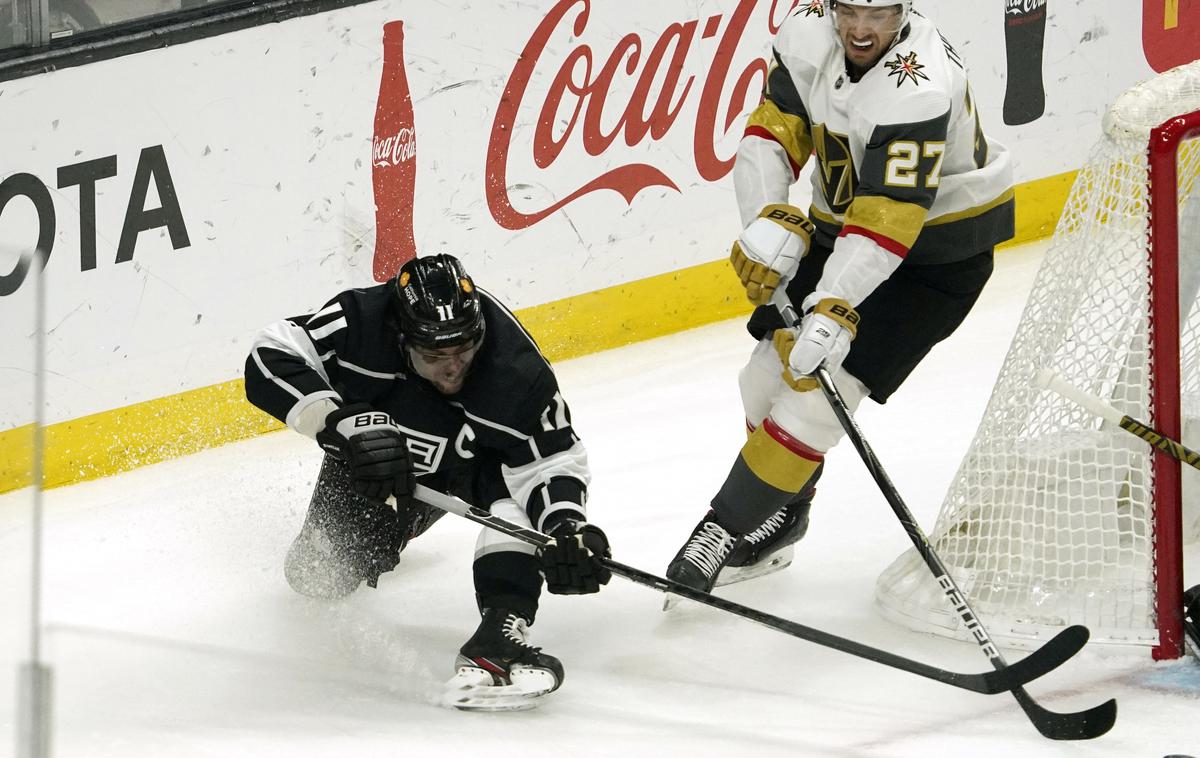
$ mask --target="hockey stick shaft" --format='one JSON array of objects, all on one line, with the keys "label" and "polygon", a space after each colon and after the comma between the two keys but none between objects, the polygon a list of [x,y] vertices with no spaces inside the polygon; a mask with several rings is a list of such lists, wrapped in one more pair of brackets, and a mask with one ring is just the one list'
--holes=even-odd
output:
[{"label": "hockey stick shaft", "polygon": [[[997,670],[1003,670],[1008,664],[916,521],[866,440],[823,364],[814,373],[833,411],[918,552],[968,631]],[[1116,701],[1111,700],[1079,713],[1057,713],[1041,707],[1022,687],[1018,686],[1011,690],[1027,716],[1042,735],[1055,740],[1091,739],[1102,735],[1111,729],[1116,717]]]},{"label": "hockey stick shaft", "polygon": [[[814,375],[832,410],[917,550],[967,629],[998,672],[1009,666],[926,537],[867,442],[826,368],[822,365],[815,370]],[[1014,696],[1033,725],[1043,736],[1058,740],[1091,739],[1102,735],[1110,730],[1116,719],[1116,701],[1111,700],[1079,713],[1057,713],[1042,707],[1019,685],[1011,689]],[[772,301],[789,327],[799,326],[801,319],[786,293],[786,278],[773,295]],[[1087,630],[1082,627],[1067,627],[1081,630],[1086,641]]]},{"label": "hockey stick shaft", "polygon": [[[1008,665],[939,557],[930,544],[869,445],[832,380],[828,370],[822,365],[813,372],[832,410],[920,555],[933,574],[935,579],[968,631],[998,671]],[[777,291],[773,300],[786,324],[796,327],[801,320],[787,296],[783,285]]]},{"label": "hockey stick shaft", "polygon": [[[1078,627],[1066,630],[1016,666],[977,674],[965,674],[941,669],[735,603],[609,559],[603,559],[603,563],[612,573],[635,583],[666,593],[671,593],[741,617],[795,637],[952,686],[983,694],[993,694],[1010,690],[1055,668],[1076,653],[1087,640],[1086,631],[1080,636]],[[418,484],[413,494],[416,500],[477,523],[536,547],[543,547],[552,539],[542,533],[493,515],[489,511],[474,507],[458,498]]]},{"label": "hockey stick shaft", "polygon": [[1008,665],[1004,658],[955,582],[923,532],[869,445],[824,366],[816,370],[815,375],[836,416],[920,555],[932,572],[937,583],[973,638],[996,668]]},{"label": "hockey stick shaft", "polygon": [[1036,375],[1036,382],[1039,387],[1052,390],[1061,396],[1073,402],[1086,410],[1150,444],[1154,448],[1172,458],[1200,470],[1200,453],[1192,450],[1140,421],[1122,413],[1096,396],[1086,393],[1051,370],[1043,369]]}]

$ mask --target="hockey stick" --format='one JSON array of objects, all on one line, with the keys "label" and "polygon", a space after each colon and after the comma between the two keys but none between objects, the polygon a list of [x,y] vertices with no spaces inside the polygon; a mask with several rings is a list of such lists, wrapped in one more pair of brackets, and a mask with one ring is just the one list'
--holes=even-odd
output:
[{"label": "hockey stick", "polygon": [[[1081,649],[1088,639],[1088,631],[1082,627],[1069,627],[1036,651],[1012,666],[977,674],[958,673],[938,668],[762,612],[643,571],[610,559],[602,559],[603,564],[614,574],[633,582],[665,593],[669,592],[705,605],[734,614],[795,637],[952,686],[983,694],[992,694],[1012,690],[1055,669]],[[416,500],[477,523],[536,547],[544,547],[551,539],[543,533],[521,526],[473,506],[458,498],[418,484],[413,492]]]},{"label": "hockey stick", "polygon": [[[1009,665],[992,640],[967,600],[934,550],[863,435],[825,367],[821,364],[813,374],[833,411],[886,499],[948,600],[996,670],[1003,670]],[[1038,704],[1020,685],[1011,690],[1027,716],[1044,737],[1059,740],[1093,739],[1107,733],[1115,722],[1117,708],[1115,698],[1085,711],[1065,714],[1051,711]],[[786,280],[777,289],[772,301],[789,327],[800,324],[800,316],[786,296]],[[1080,628],[1087,637],[1087,628],[1071,626],[1067,629]]]},{"label": "hockey stick", "polygon": [[[867,442],[823,364],[817,368],[814,374],[835,414],[919,553],[970,633],[998,672],[1007,668],[1007,663],[914,518]],[[1014,696],[1037,730],[1045,737],[1057,740],[1075,740],[1096,738],[1108,732],[1115,722],[1117,707],[1115,698],[1085,711],[1066,713],[1050,711],[1037,703],[1020,685],[1011,689]],[[1067,629],[1081,629],[1086,637],[1086,628],[1073,626]]]},{"label": "hockey stick", "polygon": [[1050,389],[1104,420],[1112,423],[1149,444],[1154,448],[1174,459],[1200,469],[1200,453],[1191,450],[1179,442],[1166,436],[1137,420],[1120,412],[1097,397],[1086,393],[1049,369],[1041,369],[1036,376],[1036,385],[1044,389]]}]

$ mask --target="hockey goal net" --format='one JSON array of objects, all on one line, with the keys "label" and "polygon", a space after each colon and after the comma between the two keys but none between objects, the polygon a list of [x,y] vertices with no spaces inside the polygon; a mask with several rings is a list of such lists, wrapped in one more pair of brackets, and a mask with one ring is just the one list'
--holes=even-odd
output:
[{"label": "hockey goal net", "polygon": [[[1035,383],[1036,374],[1046,368],[1088,393],[1194,449],[1200,445],[1200,308],[1195,308],[1200,277],[1200,61],[1166,72],[1123,93],[1105,116],[1102,137],[1078,175],[1038,274],[980,425],[944,501],[930,541],[998,644],[1032,646],[1070,623],[1089,626],[1094,641],[1150,647],[1157,659],[1181,653],[1182,542],[1200,534],[1200,472],[1153,452],[1148,444]],[[910,549],[880,575],[875,600],[885,616],[908,627],[966,639],[966,632],[919,556]]]}]

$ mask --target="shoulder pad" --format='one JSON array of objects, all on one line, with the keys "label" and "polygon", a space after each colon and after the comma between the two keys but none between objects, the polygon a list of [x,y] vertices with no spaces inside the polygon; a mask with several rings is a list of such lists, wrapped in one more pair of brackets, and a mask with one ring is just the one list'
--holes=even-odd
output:
[{"label": "shoulder pad", "polygon": [[909,36],[887,52],[860,84],[854,98],[858,116],[871,124],[890,124],[927,121],[947,113],[951,107],[958,69],[950,63],[945,47],[937,30],[928,20],[914,15]]}]

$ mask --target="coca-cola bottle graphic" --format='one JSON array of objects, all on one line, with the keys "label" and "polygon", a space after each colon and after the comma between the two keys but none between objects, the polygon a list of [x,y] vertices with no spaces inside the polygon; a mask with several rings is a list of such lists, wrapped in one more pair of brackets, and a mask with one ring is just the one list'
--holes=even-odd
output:
[{"label": "coca-cola bottle graphic", "polygon": [[375,116],[372,148],[373,186],[376,211],[376,245],[373,262],[373,278],[379,282],[385,281],[396,274],[403,263],[417,256],[413,228],[413,209],[417,168],[415,131],[412,102],[405,69],[403,45],[404,37],[402,20],[384,24],[383,43],[383,68]]},{"label": "coca-cola bottle graphic", "polygon": [[1007,82],[1003,110],[1004,123],[1011,125],[1019,125],[1034,121],[1045,112],[1045,96],[1043,78],[1043,52],[1047,13],[1046,0],[1005,0],[1005,34],[1007,65]]}]

